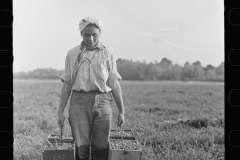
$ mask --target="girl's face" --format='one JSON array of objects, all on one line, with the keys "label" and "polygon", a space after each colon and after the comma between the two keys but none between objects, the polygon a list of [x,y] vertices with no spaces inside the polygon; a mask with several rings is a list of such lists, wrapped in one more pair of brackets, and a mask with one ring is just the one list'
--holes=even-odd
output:
[{"label": "girl's face", "polygon": [[83,30],[81,35],[83,39],[84,42],[90,47],[94,46],[98,41],[101,35],[101,33],[99,29],[100,28],[95,27],[97,26],[89,25],[91,26],[86,26]]}]

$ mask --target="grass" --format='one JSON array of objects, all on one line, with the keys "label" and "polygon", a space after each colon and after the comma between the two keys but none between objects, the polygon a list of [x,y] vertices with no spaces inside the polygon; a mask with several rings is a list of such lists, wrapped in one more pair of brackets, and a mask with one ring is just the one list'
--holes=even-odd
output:
[{"label": "grass", "polygon": [[[142,160],[151,160],[166,159],[171,160],[224,159],[225,148],[224,141],[224,87],[223,83],[211,82],[174,82],[170,81],[152,82],[138,82],[122,81],[121,83],[126,114],[125,112],[126,123],[124,127],[132,129],[136,136],[137,140],[141,143],[143,152]],[[14,159],[35,160],[40,160],[45,146],[45,138],[50,134],[59,134],[59,129],[57,123],[57,111],[60,98],[61,82],[54,80],[14,80]],[[113,102],[113,118],[112,128],[116,129],[117,106]],[[69,124],[66,119],[65,124],[64,135],[71,135]],[[68,105],[65,110],[66,117],[68,117]]]}]

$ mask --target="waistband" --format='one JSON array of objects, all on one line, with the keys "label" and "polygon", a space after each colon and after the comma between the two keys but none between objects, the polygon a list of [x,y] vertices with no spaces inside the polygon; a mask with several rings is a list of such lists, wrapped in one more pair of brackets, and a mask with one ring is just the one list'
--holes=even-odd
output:
[{"label": "waistband", "polygon": [[80,93],[100,93],[98,94],[104,93],[108,93],[106,92],[102,92],[99,90],[86,91],[82,90],[79,91],[73,90],[73,92]]}]

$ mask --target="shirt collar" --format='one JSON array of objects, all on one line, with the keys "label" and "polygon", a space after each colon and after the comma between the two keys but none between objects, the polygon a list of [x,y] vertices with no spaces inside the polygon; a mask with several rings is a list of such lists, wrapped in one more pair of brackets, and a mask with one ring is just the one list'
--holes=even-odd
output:
[{"label": "shirt collar", "polygon": [[91,47],[91,48],[87,46],[84,42],[83,40],[80,45],[80,50],[83,50],[85,48],[89,50],[93,50],[97,48],[99,49],[103,49],[106,47],[99,41],[94,45],[96,46]]}]

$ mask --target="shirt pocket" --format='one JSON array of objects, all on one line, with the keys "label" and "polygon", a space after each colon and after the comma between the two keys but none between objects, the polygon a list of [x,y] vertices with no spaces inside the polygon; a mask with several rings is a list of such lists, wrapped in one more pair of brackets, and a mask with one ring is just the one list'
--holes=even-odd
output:
[{"label": "shirt pocket", "polygon": [[107,62],[107,59],[100,59],[96,61],[92,64],[92,68],[94,72],[96,78],[101,81],[106,82],[108,78],[108,70],[106,62]]}]

